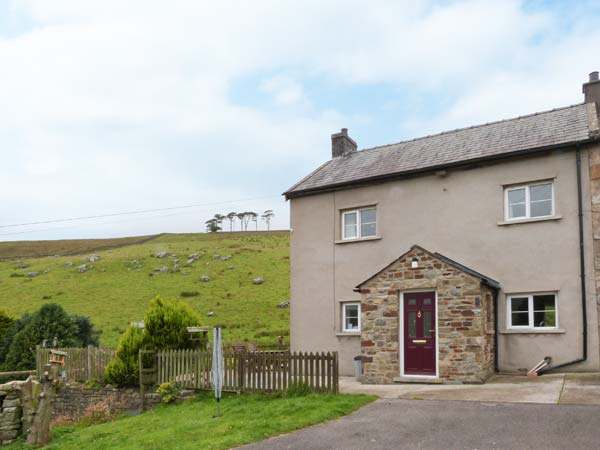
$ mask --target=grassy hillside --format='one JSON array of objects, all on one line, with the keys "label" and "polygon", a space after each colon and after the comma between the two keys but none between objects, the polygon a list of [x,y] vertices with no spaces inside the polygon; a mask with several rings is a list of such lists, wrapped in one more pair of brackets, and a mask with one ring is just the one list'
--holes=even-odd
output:
[{"label": "grassy hillside", "polygon": [[[289,309],[278,308],[278,304],[289,299],[289,236],[287,232],[247,233],[191,234],[164,234],[151,239],[139,237],[137,241],[125,241],[126,246],[94,252],[101,258],[93,263],[84,261],[91,253],[74,256],[53,256],[0,261],[0,307],[15,316],[38,309],[42,304],[52,302],[61,304],[68,312],[90,316],[101,333],[101,343],[105,346],[114,346],[125,327],[132,321],[140,321],[149,302],[155,295],[185,300],[204,317],[204,325],[224,325],[224,339],[230,342],[275,342],[278,335],[289,336]],[[184,266],[189,256],[197,252],[202,257],[188,266]],[[45,250],[36,249],[30,243],[27,254],[43,254]],[[77,268],[85,263],[94,267],[81,274]],[[176,255],[158,259],[153,256],[160,252]],[[264,277],[264,284],[254,285],[253,278]],[[174,269],[174,258],[179,259],[180,269]],[[170,270],[166,273],[154,271],[167,266]],[[12,254],[22,254],[18,248],[11,247]],[[210,282],[200,282],[201,276],[209,276]],[[65,252],[72,253],[72,246],[65,244]],[[104,242],[95,242],[96,248],[103,248]],[[92,249],[94,245],[83,243],[83,248]],[[19,269],[19,261],[29,266]],[[27,276],[31,272],[39,272],[38,276]],[[211,311],[216,314],[212,317],[206,315]]]},{"label": "grassy hillside", "polygon": [[132,237],[105,239],[54,240],[40,241],[22,241],[0,242],[0,260],[15,259],[19,258],[51,256],[56,255],[75,255],[83,253],[121,247],[127,245],[138,244],[155,238],[158,236],[139,236]]}]

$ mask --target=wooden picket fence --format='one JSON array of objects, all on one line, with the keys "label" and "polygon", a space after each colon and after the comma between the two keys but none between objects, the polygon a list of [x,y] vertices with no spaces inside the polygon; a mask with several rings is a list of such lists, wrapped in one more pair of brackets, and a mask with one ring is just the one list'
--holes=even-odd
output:
[{"label": "wooden picket fence", "polygon": [[[224,374],[223,391],[238,392],[267,392],[284,391],[293,383],[304,384],[319,392],[338,393],[339,387],[338,381],[339,375],[337,352],[319,353],[312,353],[281,351],[238,352],[229,350],[224,352]],[[158,385],[167,382],[175,382],[184,388],[210,390],[212,386],[212,352],[189,350],[167,350],[157,352],[155,356],[155,368],[145,373],[155,373],[155,377],[147,378],[146,382],[155,381]]]},{"label": "wooden picket fence", "polygon": [[[82,348],[65,348],[55,349],[67,353],[64,369],[66,370],[67,380],[76,381],[84,381],[103,378],[104,370],[109,361],[113,358],[115,353],[113,349],[103,348],[90,346]],[[38,347],[36,349],[36,368],[37,376],[41,377],[44,371],[44,366],[48,363],[51,349]]]}]

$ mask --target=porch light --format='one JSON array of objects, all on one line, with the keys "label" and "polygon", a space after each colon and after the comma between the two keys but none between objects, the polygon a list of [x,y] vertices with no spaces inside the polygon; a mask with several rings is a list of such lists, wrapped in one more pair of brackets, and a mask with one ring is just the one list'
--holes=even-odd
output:
[{"label": "porch light", "polygon": [[413,257],[411,261],[411,267],[414,269],[418,268],[418,259],[417,257]]}]

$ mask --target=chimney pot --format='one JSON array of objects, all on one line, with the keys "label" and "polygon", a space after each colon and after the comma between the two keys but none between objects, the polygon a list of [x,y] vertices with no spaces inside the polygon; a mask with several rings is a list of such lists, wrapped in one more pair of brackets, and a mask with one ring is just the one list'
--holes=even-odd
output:
[{"label": "chimney pot", "polygon": [[348,134],[348,128],[342,128],[340,132],[331,135],[332,145],[332,158],[346,156],[357,151],[357,144]]},{"label": "chimney pot", "polygon": [[589,74],[589,80],[590,82],[599,81],[599,73],[598,71],[594,71]]}]

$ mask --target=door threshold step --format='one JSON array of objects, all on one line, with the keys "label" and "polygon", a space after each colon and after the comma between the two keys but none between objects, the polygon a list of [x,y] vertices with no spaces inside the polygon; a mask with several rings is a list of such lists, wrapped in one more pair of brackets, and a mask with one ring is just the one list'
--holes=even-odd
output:
[{"label": "door threshold step", "polygon": [[393,380],[394,383],[407,383],[430,384],[442,384],[445,382],[439,378],[428,377],[424,376],[425,377],[410,376],[412,377],[395,377]]}]

